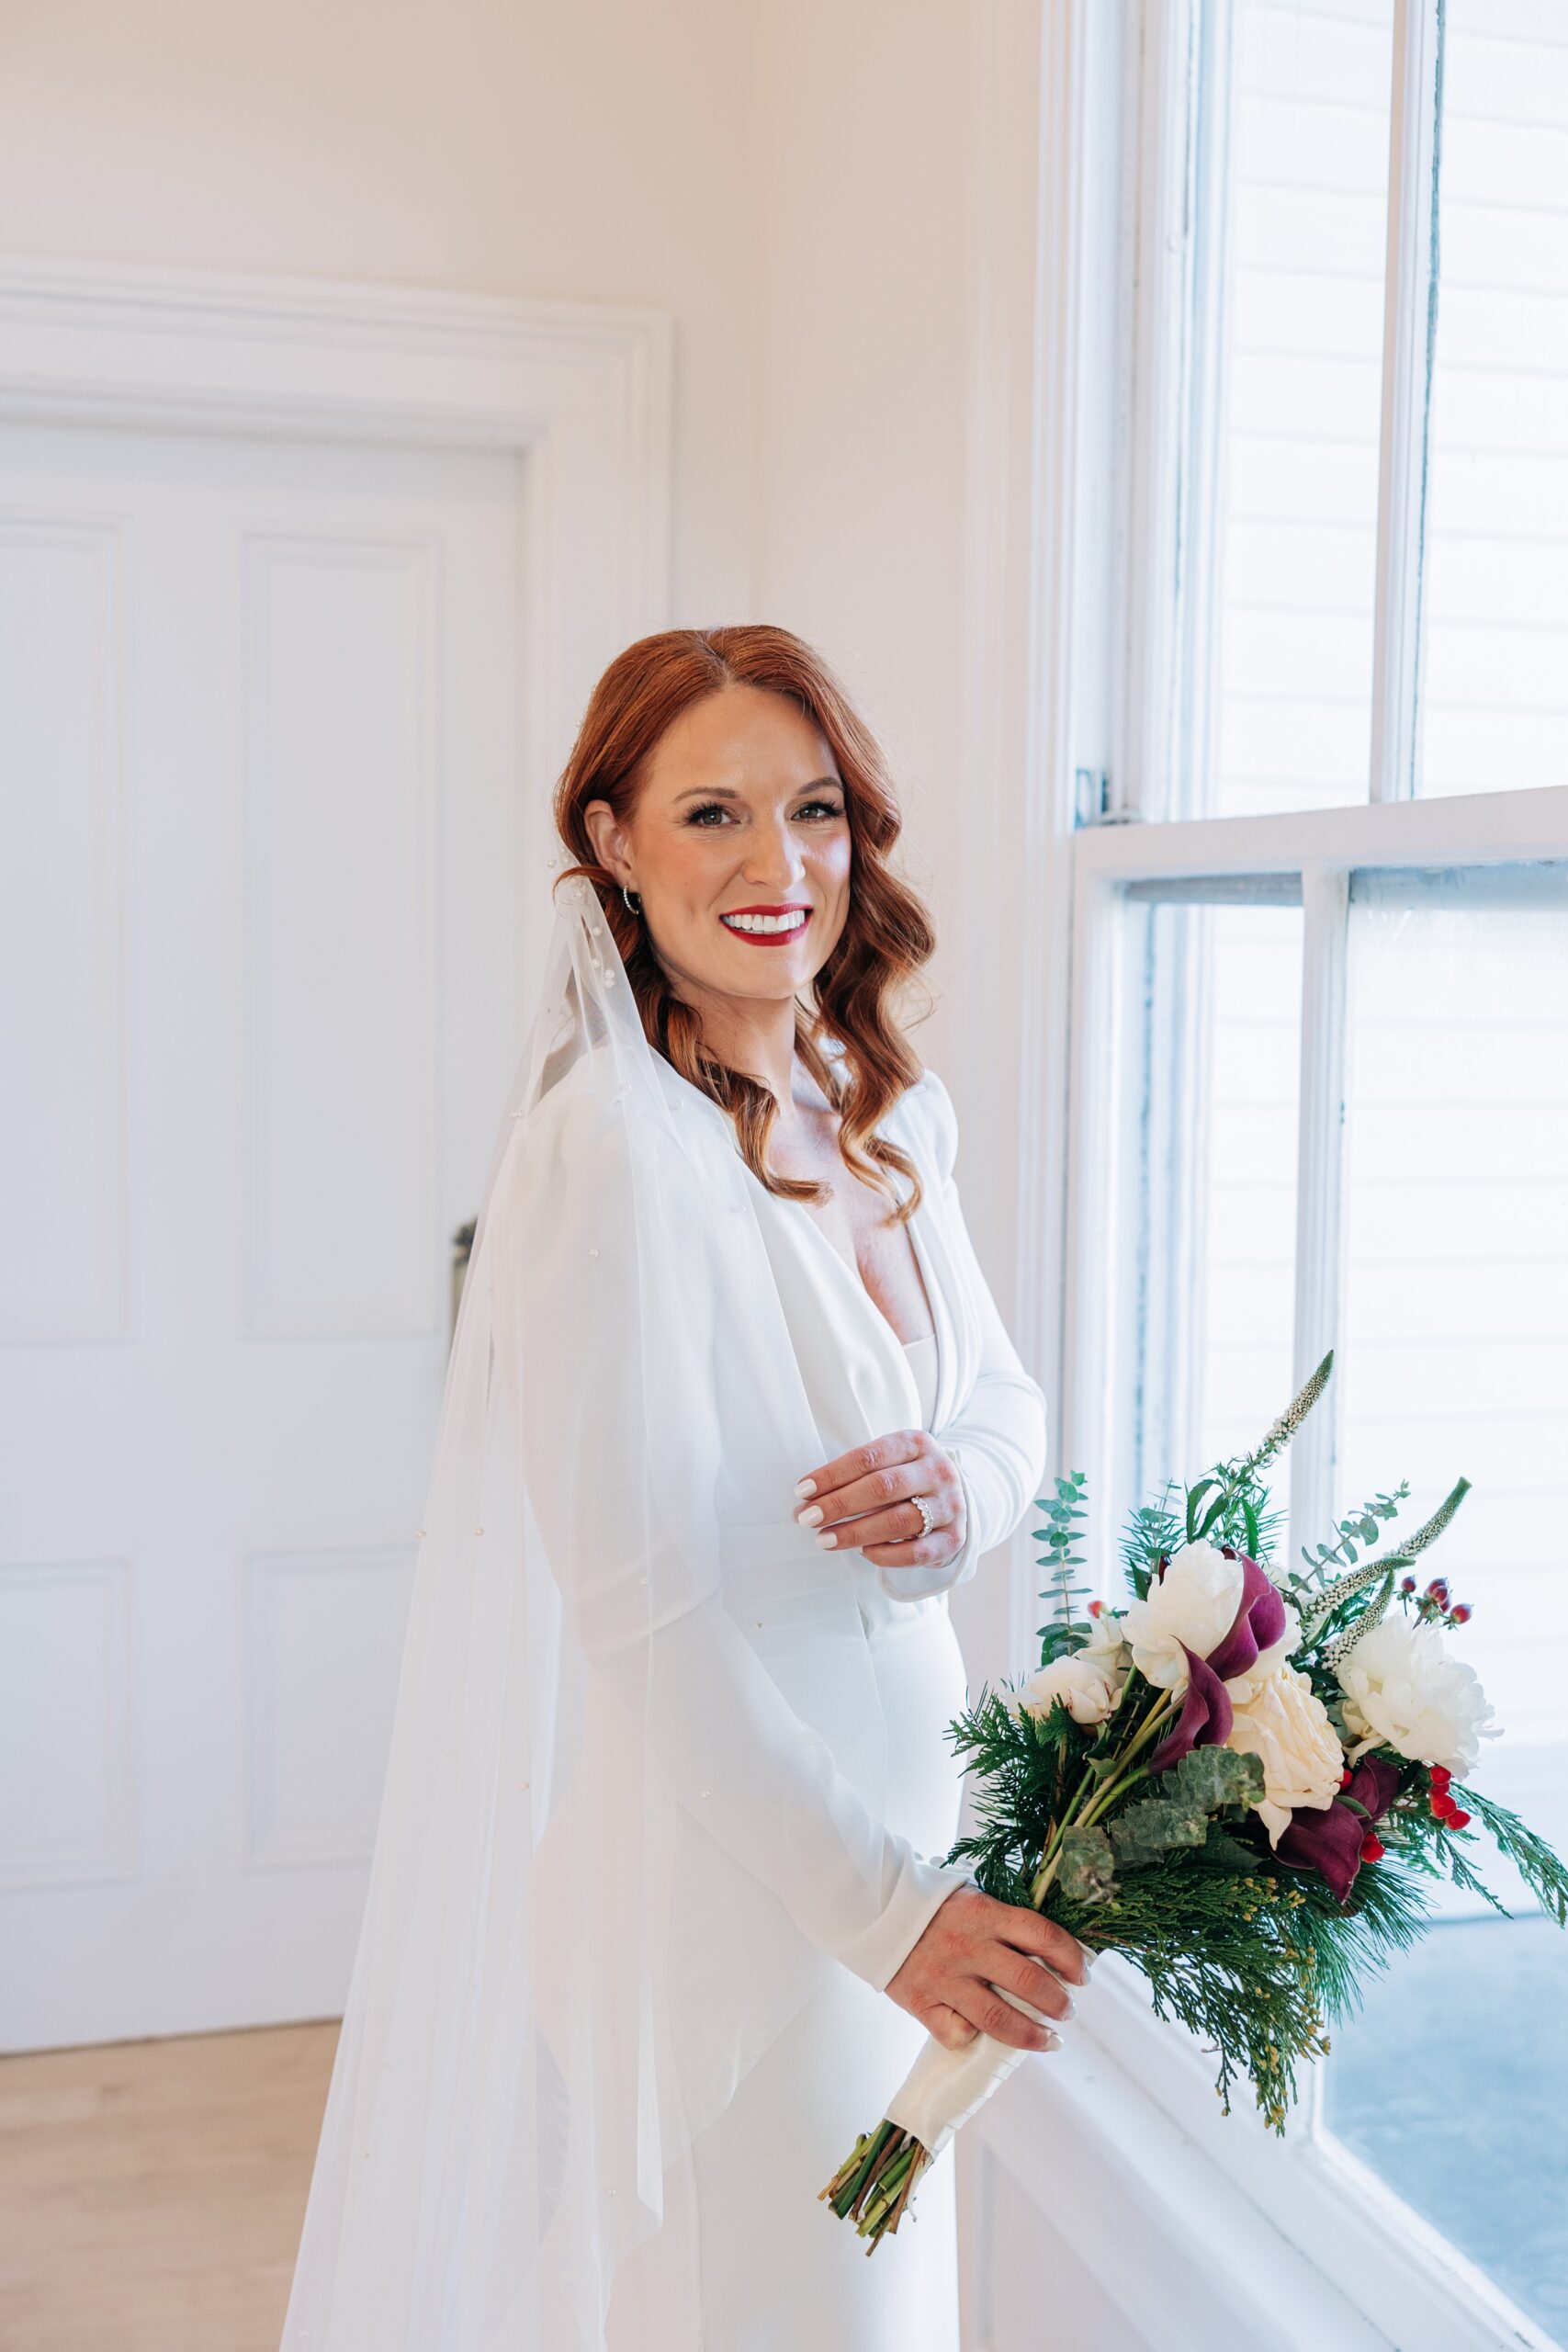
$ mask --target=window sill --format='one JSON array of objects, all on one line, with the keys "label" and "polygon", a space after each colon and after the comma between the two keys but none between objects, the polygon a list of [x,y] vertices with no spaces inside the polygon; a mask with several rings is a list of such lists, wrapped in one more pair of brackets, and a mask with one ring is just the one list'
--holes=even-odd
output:
[{"label": "window sill", "polygon": [[1154,2017],[1140,1982],[1113,1960],[1104,1960],[1058,2052],[1021,2069],[969,2127],[1045,2212],[1131,2324],[1166,2352],[1555,2352],[1555,2347],[1477,2270],[1351,2157],[1322,2146],[1303,2120],[1279,2140],[1236,2101],[1228,2120],[1220,2109],[1208,2064],[1184,2036]]}]

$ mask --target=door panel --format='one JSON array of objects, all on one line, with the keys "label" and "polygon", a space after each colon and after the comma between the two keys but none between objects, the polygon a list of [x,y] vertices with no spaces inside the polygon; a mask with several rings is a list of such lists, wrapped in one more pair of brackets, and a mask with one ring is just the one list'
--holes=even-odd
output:
[{"label": "door panel", "polygon": [[472,1212],[522,1029],[517,993],[517,461],[499,455],[84,429],[8,428],[0,437],[0,1082],[10,1116],[0,1170],[0,2041],[12,2049],[328,2014],[342,2006],[375,1823],[406,1599],[446,1365],[451,1233]]}]

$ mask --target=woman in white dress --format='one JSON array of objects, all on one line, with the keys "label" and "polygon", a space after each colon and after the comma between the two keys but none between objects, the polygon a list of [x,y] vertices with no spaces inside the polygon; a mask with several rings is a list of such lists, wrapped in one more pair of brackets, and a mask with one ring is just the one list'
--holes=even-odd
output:
[{"label": "woman in white dress", "polygon": [[760,627],[664,633],[626,649],[599,682],[558,793],[555,814],[574,870],[557,883],[558,933],[519,1096],[493,1160],[453,1354],[371,1889],[284,2340],[290,2352],[957,2352],[953,2166],[933,2166],[904,2226],[874,2260],[816,2193],[901,2081],[928,2031],[955,2048],[982,2030],[1017,2047],[1052,2047],[1053,2029],[998,1996],[1003,1987],[1059,2021],[1085,1972],[1079,1946],[1031,1912],[990,1901],[944,1853],[957,1832],[962,1781],[945,1731],[966,1700],[947,1596],[1031,1507],[1045,1465],[1044,1401],[1008,1339],[968,1238],[953,1175],[957,1134],[947,1089],[904,1045],[889,1000],[933,945],[923,909],[886,864],[900,822],[877,749],[818,656],[785,631]]}]

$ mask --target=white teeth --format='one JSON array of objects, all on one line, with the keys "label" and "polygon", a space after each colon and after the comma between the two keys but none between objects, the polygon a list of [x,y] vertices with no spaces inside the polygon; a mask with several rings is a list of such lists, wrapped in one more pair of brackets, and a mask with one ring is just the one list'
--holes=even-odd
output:
[{"label": "white teeth", "polygon": [[804,926],[808,918],[807,910],[797,910],[780,916],[750,914],[727,915],[721,918],[730,928],[759,933],[773,933],[795,931]]}]

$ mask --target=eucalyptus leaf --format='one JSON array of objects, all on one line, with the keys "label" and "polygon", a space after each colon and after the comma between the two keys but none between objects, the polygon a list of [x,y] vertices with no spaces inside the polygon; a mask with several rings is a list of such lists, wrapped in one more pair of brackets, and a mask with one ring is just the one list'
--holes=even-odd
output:
[{"label": "eucalyptus leaf", "polygon": [[1208,1815],[1199,1804],[1175,1797],[1158,1796],[1139,1801],[1112,1821],[1110,1831],[1117,1859],[1122,1867],[1132,1869],[1153,1864],[1173,1849],[1203,1846],[1208,1833]]},{"label": "eucalyptus leaf", "polygon": [[1216,1746],[1192,1747],[1161,1781],[1162,1793],[1175,1793],[1184,1803],[1213,1812],[1224,1804],[1253,1804],[1263,1796],[1265,1784],[1262,1760],[1257,1754]]},{"label": "eucalyptus leaf", "polygon": [[1062,1838],[1058,1881],[1062,1892],[1069,1898],[1090,1905],[1110,1901],[1117,1892],[1112,1848],[1104,1832],[1096,1826],[1068,1828]]}]

